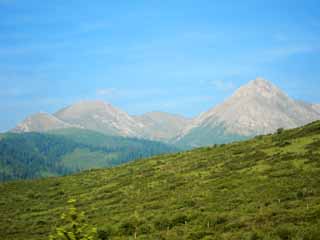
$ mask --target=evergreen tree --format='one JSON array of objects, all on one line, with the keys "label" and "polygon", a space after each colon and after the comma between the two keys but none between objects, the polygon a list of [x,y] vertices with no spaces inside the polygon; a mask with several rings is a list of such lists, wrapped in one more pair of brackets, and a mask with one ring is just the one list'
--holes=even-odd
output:
[{"label": "evergreen tree", "polygon": [[69,208],[67,212],[62,214],[61,217],[62,222],[60,226],[56,227],[53,233],[49,236],[49,240],[97,240],[97,228],[91,226],[87,224],[84,212],[79,212],[75,206],[76,200],[71,198],[68,202]]}]

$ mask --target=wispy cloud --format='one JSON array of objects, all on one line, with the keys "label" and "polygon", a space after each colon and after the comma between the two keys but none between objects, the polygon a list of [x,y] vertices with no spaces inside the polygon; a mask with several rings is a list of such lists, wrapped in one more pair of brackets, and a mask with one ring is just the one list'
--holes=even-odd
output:
[{"label": "wispy cloud", "polygon": [[97,89],[96,91],[96,95],[100,96],[109,97],[113,97],[119,94],[119,91],[117,89],[113,88],[103,88],[101,89]]},{"label": "wispy cloud", "polygon": [[267,55],[275,57],[288,57],[293,55],[300,54],[311,53],[319,50],[319,47],[312,46],[308,45],[304,46],[289,46],[276,48],[268,50],[266,52]]},{"label": "wispy cloud", "polygon": [[186,110],[189,110],[189,117],[194,116],[198,113],[198,109],[193,110],[189,107],[198,105],[202,106],[202,111],[206,110],[210,107],[212,107],[214,101],[212,96],[199,95],[197,96],[178,96],[170,98],[164,99],[153,99],[151,98],[147,101],[137,101],[129,102],[123,107],[132,114],[142,114],[149,111],[161,111],[177,113],[184,115],[186,112]]},{"label": "wispy cloud", "polygon": [[127,99],[142,98],[146,98],[154,96],[159,96],[163,95],[167,93],[168,92],[162,89],[153,88],[147,89],[127,89],[107,88],[100,88],[96,90],[96,95],[99,96],[107,98],[116,99],[114,98],[121,99]]}]

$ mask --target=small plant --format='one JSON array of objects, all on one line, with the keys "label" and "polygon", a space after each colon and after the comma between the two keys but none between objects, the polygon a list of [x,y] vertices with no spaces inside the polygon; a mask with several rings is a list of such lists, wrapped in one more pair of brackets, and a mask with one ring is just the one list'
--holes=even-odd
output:
[{"label": "small plant", "polygon": [[278,128],[277,130],[277,134],[280,134],[284,132],[284,128]]},{"label": "small plant", "polygon": [[75,206],[76,200],[71,198],[68,202],[69,208],[67,212],[62,214],[61,217],[62,222],[60,226],[56,228],[50,236],[49,235],[49,240],[97,240],[97,229],[87,224],[84,212],[79,212]]}]

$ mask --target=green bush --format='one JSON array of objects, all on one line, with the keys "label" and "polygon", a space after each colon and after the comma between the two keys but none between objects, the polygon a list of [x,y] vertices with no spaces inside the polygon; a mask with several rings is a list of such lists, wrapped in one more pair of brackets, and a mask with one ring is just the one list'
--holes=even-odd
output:
[{"label": "green bush", "polygon": [[295,230],[294,226],[293,226],[290,224],[280,225],[276,230],[276,233],[281,240],[289,240],[293,239],[296,234],[296,230]]},{"label": "green bush", "polygon": [[111,232],[108,228],[107,230],[98,230],[97,235],[98,235],[98,239],[103,240],[109,240],[111,236]]},{"label": "green bush", "polygon": [[171,225],[174,226],[180,225],[184,224],[189,220],[187,216],[183,214],[178,214],[174,216],[171,221]]}]

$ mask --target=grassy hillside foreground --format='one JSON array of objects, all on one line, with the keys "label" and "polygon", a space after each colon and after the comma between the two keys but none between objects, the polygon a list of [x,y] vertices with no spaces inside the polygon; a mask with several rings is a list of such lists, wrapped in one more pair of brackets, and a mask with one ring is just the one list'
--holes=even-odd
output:
[{"label": "grassy hillside foreground", "polygon": [[320,121],[301,128],[287,131],[280,134],[258,137],[249,141],[214,147],[203,148],[181,153],[159,156],[134,162],[121,166],[103,170],[88,171],[72,176],[6,183],[0,184],[0,239],[25,240],[47,239],[47,237],[59,220],[59,215],[66,210],[67,199],[76,198],[80,209],[86,211],[90,223],[110,233],[112,239],[133,239],[133,233],[136,229],[138,239],[290,239],[320,239]]}]

